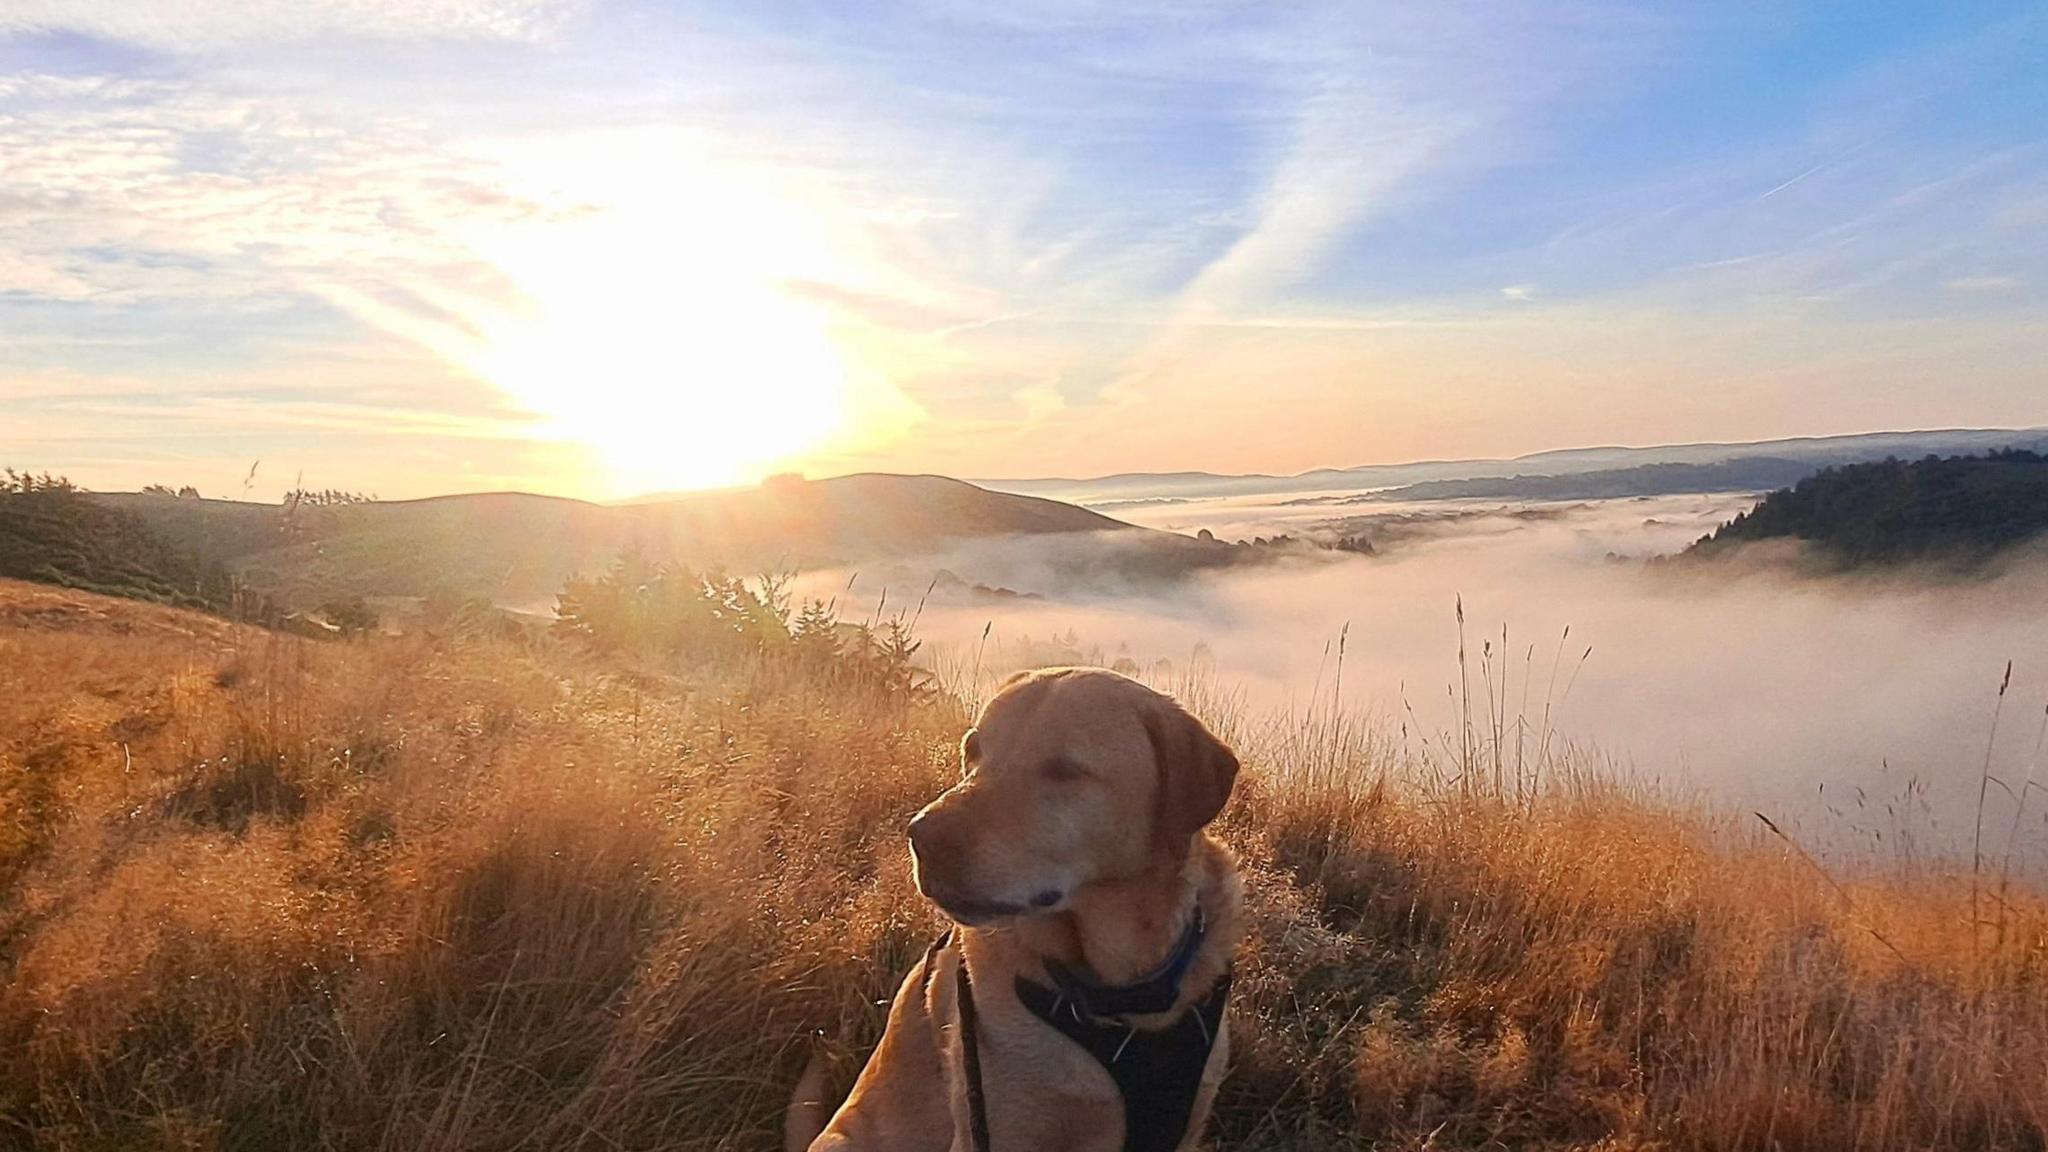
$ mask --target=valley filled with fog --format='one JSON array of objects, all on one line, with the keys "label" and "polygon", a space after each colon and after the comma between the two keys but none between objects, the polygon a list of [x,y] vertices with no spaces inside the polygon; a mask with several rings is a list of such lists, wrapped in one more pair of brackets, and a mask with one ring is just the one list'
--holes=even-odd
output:
[{"label": "valley filled with fog", "polygon": [[[1767,811],[1823,851],[1968,849],[1999,689],[2009,659],[2014,665],[1992,754],[1992,774],[2019,794],[2036,761],[2048,688],[2048,564],[2022,558],[1977,579],[1898,573],[1822,578],[1768,552],[1706,565],[1656,564],[1754,503],[1753,495],[1692,495],[1549,503],[1442,501],[1353,503],[1344,492],[1123,501],[1102,510],[1140,525],[1225,539],[1360,534],[1376,542],[1375,555],[1308,549],[1167,583],[1075,586],[1061,579],[1060,545],[1042,540],[980,546],[928,560],[988,594],[932,598],[917,623],[933,665],[954,678],[992,677],[1016,668],[1059,661],[1129,662],[1167,681],[1195,667],[1256,713],[1329,707],[1333,696],[1416,749],[1424,740],[1457,739],[1464,693],[1482,730],[1490,694],[1510,741],[1522,716],[1533,744],[1545,715],[1580,762],[1595,761],[1678,796]],[[2004,850],[2014,800],[1993,783],[1985,810],[1985,846]],[[831,591],[852,609],[877,598],[876,576],[833,574]],[[2040,857],[2048,797],[2036,789],[2023,820],[2022,853]],[[894,613],[923,590],[900,585],[888,593]],[[1457,606],[1463,602],[1466,660],[1461,678]]]}]

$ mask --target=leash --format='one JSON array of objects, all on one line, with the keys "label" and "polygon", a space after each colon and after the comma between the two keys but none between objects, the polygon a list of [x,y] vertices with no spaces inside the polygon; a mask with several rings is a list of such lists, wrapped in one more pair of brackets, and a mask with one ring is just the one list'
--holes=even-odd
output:
[{"label": "leash", "polygon": [[[1173,1152],[1187,1129],[1200,1088],[1200,1081],[1219,1030],[1233,978],[1227,969],[1209,996],[1165,1029],[1147,1032],[1114,1017],[1168,1012],[1179,999],[1179,986],[1206,934],[1200,905],[1174,951],[1159,969],[1131,985],[1106,986],[1049,959],[1045,966],[1058,991],[1018,977],[1014,988],[1024,1007],[1089,1053],[1107,1070],[1119,1092],[1125,1115],[1124,1152]],[[971,978],[963,954],[957,969],[957,991],[972,1152],[991,1152],[986,1097],[979,1054],[978,1017]],[[950,931],[933,947],[934,952],[952,941]]]},{"label": "leash", "polygon": [[970,977],[963,952],[957,967],[957,982],[963,1062],[967,1081],[966,1088],[973,1152],[990,1152],[990,1139],[986,1103],[980,1064],[978,1040],[978,1019]]}]

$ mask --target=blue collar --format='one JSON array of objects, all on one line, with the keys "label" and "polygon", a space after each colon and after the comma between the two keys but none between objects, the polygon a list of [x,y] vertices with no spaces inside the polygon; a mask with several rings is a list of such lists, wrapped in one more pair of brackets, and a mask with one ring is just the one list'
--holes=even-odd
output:
[{"label": "blue collar", "polygon": [[1060,998],[1081,1016],[1096,1019],[1160,1014],[1172,1010],[1179,1001],[1182,982],[1196,958],[1206,934],[1205,916],[1198,900],[1188,924],[1172,952],[1158,968],[1130,984],[1104,985],[1091,975],[1048,957],[1042,962]]}]

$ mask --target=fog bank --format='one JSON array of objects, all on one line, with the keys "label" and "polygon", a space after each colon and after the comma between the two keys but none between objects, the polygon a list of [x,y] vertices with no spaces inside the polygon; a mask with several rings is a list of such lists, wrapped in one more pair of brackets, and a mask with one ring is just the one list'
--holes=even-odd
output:
[{"label": "fog bank", "polygon": [[[1371,557],[1326,553],[1117,594],[1059,592],[1044,599],[927,606],[918,626],[939,666],[997,672],[1068,657],[1185,665],[1200,649],[1255,707],[1300,707],[1332,690],[1335,640],[1344,633],[1343,704],[1426,729],[1456,729],[1449,689],[1459,680],[1456,605],[1463,600],[1471,693],[1482,693],[1482,651],[1491,647],[1494,687],[1506,673],[1510,722],[1525,700],[1533,720],[1550,694],[1555,723],[1568,736],[1674,791],[1700,790],[1721,802],[1765,809],[1839,848],[1860,835],[1873,846],[1913,825],[1924,841],[1967,844],[1994,707],[2007,660],[2014,665],[1993,757],[1993,772],[2021,791],[2048,703],[2048,564],[2023,564],[1994,579],[1967,583],[1896,579],[1814,580],[1763,560],[1689,572],[1644,566],[1641,557],[1675,551],[1749,503],[1748,498],[1690,496],[1518,508],[1442,503],[1372,509],[1395,543]],[[1334,512],[1244,499],[1125,508],[1127,518],[1188,533],[1206,527],[1222,538],[1301,531]],[[1058,565],[1058,555],[997,550],[929,558],[968,580],[1034,593]],[[2036,852],[2048,841],[2048,794],[2034,792],[2022,841]],[[1994,784],[1985,840],[2002,848],[2013,804]],[[1905,812],[1908,780],[1925,784],[1925,802]]]}]

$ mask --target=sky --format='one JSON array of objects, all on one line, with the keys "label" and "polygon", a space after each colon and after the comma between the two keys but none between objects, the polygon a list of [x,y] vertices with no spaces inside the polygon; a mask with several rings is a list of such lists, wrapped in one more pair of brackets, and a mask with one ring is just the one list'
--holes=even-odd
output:
[{"label": "sky", "polygon": [[518,488],[594,498],[869,469],[1009,478],[1186,469],[1266,472],[1552,449],[1916,428],[2048,426],[2048,4],[1152,3],[639,3],[608,0],[0,1],[0,461],[111,490],[158,482],[268,498],[294,483],[401,496]]}]

